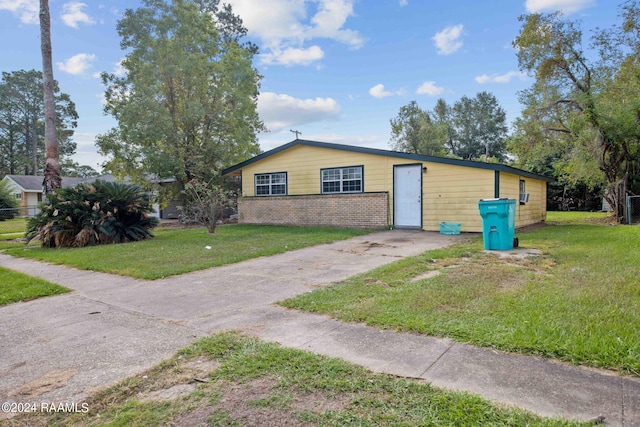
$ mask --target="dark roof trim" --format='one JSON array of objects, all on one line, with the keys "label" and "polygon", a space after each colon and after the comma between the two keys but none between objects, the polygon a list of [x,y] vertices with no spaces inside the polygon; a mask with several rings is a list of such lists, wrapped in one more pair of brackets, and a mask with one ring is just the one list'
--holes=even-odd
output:
[{"label": "dark roof trim", "polygon": [[297,139],[288,143],[263,153],[252,158],[223,170],[221,174],[226,175],[241,169],[246,166],[296,146],[301,145],[347,151],[375,155],[407,159],[424,162],[430,162],[483,169],[505,172],[529,178],[543,180],[551,183],[554,179],[505,165],[499,164],[480,162],[442,157],[419,155],[415,154],[363,147],[306,140]]}]

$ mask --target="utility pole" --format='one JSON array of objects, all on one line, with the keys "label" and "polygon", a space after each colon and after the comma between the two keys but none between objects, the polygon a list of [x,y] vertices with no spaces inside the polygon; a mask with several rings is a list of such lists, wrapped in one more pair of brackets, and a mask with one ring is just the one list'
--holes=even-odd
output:
[{"label": "utility pole", "polygon": [[295,130],[291,130],[290,128],[290,132],[294,133],[296,137],[297,140],[298,138],[298,136],[303,134],[302,133],[302,132]]}]

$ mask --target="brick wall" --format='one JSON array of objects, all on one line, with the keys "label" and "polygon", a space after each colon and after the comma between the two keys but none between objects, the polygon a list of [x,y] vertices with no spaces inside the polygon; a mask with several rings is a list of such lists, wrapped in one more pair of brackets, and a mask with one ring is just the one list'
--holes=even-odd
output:
[{"label": "brick wall", "polygon": [[261,224],[298,225],[313,225],[364,228],[385,228],[389,226],[389,208],[387,192],[323,195],[278,196],[262,197],[239,197],[238,206],[239,223]]}]

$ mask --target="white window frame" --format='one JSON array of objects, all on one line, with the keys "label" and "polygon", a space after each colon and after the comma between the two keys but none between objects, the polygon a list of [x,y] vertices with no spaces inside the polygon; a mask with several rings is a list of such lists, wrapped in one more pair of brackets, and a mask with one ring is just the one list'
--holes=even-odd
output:
[{"label": "white window frame", "polygon": [[[263,173],[254,175],[254,187],[255,195],[261,197],[288,195],[288,178],[286,172],[277,172],[275,173]],[[281,187],[284,187],[284,192],[276,191],[275,190]],[[259,188],[268,190],[265,192],[259,192]]]},{"label": "white window frame", "polygon": [[[321,194],[327,194],[354,193],[359,193],[364,192],[364,168],[361,164],[360,166],[353,166],[321,169]],[[332,183],[337,184],[338,190],[331,190],[325,189],[325,183]],[[355,190],[349,190],[347,185],[359,182],[359,189]]]}]

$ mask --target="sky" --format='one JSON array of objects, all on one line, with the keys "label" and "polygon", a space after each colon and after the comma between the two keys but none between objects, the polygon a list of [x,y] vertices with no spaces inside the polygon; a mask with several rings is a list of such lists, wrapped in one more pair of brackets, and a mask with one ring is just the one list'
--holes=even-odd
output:
[{"label": "sky", "polygon": [[[608,28],[617,21],[619,1],[611,0],[231,0],[224,1],[242,18],[250,39],[260,47],[253,63],[262,77],[257,110],[270,132],[258,134],[259,145],[264,152],[295,139],[294,131],[301,132],[299,138],[390,150],[390,120],[397,115],[401,107],[415,100],[422,109],[431,110],[440,97],[451,105],[464,96],[473,97],[482,90],[492,93],[506,112],[509,124],[520,115],[518,92],[531,86],[533,79],[520,71],[512,44],[521,27],[518,17],[526,13],[562,11],[569,19],[581,21],[586,36],[595,28]],[[105,158],[98,154],[94,142],[96,136],[117,125],[114,119],[103,114],[104,87],[99,77],[101,72],[120,73],[119,62],[127,53],[121,49],[116,27],[125,10],[140,7],[139,0],[50,0],[54,77],[75,103],[79,116],[78,125],[73,139],[78,145],[74,160],[100,171]],[[0,0],[0,71],[42,70],[37,0]]]}]

